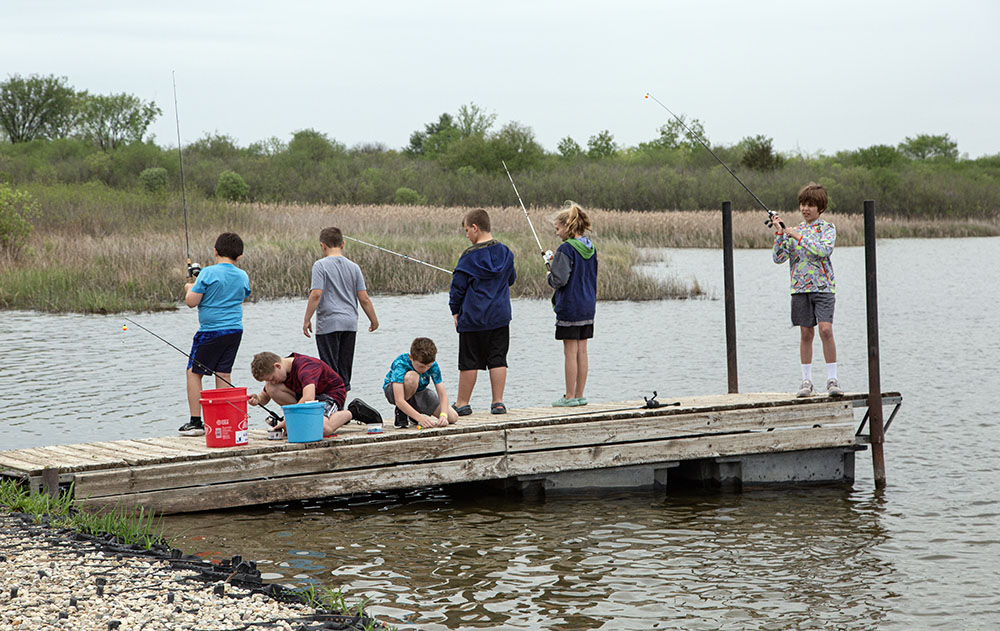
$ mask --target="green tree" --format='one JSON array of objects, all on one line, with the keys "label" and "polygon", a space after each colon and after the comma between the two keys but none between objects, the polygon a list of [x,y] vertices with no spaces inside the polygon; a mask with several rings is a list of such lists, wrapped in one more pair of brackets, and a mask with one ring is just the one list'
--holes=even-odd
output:
[{"label": "green tree", "polygon": [[63,138],[71,131],[75,109],[76,93],[67,83],[66,77],[32,75],[26,78],[14,74],[0,85],[0,123],[12,143],[26,142],[39,138]]},{"label": "green tree", "polygon": [[899,146],[899,151],[911,159],[922,160],[937,158],[958,159],[958,147],[957,142],[951,140],[948,134],[936,135],[920,134],[913,138],[907,137]]},{"label": "green tree", "polygon": [[142,171],[139,176],[139,180],[144,190],[154,195],[162,196],[167,193],[168,181],[167,169],[160,167],[151,167]]},{"label": "green tree", "polygon": [[109,95],[90,95],[81,102],[80,128],[84,136],[92,141],[104,151],[110,151],[125,143],[141,141],[149,126],[163,112],[152,101],[146,102],[132,95],[122,93]]},{"label": "green tree", "polygon": [[560,140],[557,146],[557,149],[563,158],[570,159],[578,157],[583,154],[583,151],[579,144],[571,137],[567,136]]},{"label": "green tree", "polygon": [[[457,139],[461,137],[461,133],[456,126],[451,115],[447,113],[442,113],[437,121],[426,124],[424,131],[416,131],[411,134],[409,146],[404,150],[408,155],[423,156],[427,155],[429,149],[441,154],[446,146],[442,141],[446,139]],[[428,140],[438,137],[429,143]]]},{"label": "green tree", "polygon": [[[689,151],[700,146],[699,137],[708,144],[703,124],[697,119],[685,120],[685,115],[680,115],[680,120],[672,119],[658,128],[659,136],[654,140],[644,143],[640,143],[638,147],[641,150],[676,149],[684,149]],[[691,131],[685,130],[685,123]]]},{"label": "green tree", "polygon": [[427,202],[427,198],[416,191],[407,187],[400,187],[395,192],[395,203],[401,205],[425,205]]},{"label": "green tree", "polygon": [[460,106],[454,121],[454,125],[458,130],[462,138],[477,135],[485,136],[493,126],[497,115],[494,113],[487,113],[484,109],[472,102],[468,104]]},{"label": "green tree", "polygon": [[752,137],[745,137],[740,144],[744,150],[741,160],[741,164],[748,168],[759,171],[772,171],[780,168],[784,165],[785,159],[773,150],[773,143],[772,139],[763,135],[759,135]]},{"label": "green tree", "polygon": [[[492,139],[497,162],[503,159],[510,169],[518,170],[531,168],[538,164],[544,156],[544,151],[535,139],[534,131],[531,127],[515,121],[511,121],[505,125],[496,133]],[[493,168],[498,169],[502,166],[494,162]]]},{"label": "green tree", "polygon": [[306,129],[295,132],[292,139],[288,145],[288,153],[296,158],[316,162],[321,162],[344,153],[346,149],[344,145],[328,138],[326,134],[312,129]]},{"label": "green tree", "polygon": [[21,252],[32,229],[32,225],[30,221],[38,212],[38,205],[29,192],[13,189],[7,183],[0,183],[0,252],[10,257],[16,258]]},{"label": "green tree", "polygon": [[618,152],[619,148],[615,142],[613,136],[609,130],[604,130],[589,138],[587,145],[588,147],[587,154],[589,158],[596,159],[611,157],[615,156]]},{"label": "green tree", "polygon": [[231,170],[227,170],[220,173],[215,191],[215,197],[229,201],[245,201],[249,196],[249,187],[241,175]]},{"label": "green tree", "polygon": [[866,148],[861,148],[856,151],[853,157],[853,162],[858,165],[869,169],[880,168],[887,168],[895,166],[906,160],[901,152],[895,147],[887,145],[874,145]]}]

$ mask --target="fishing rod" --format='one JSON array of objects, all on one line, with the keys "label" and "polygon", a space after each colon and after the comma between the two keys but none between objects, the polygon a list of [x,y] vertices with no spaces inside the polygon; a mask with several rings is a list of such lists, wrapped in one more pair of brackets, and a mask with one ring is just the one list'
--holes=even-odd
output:
[{"label": "fishing rod", "polygon": [[[645,98],[653,100],[672,116],[687,130],[688,134],[698,140],[701,145],[712,155],[761,206],[768,214],[768,219],[764,222],[768,227],[772,227],[772,219],[778,214],[766,206],[753,192],[715,153],[700,136],[693,131],[684,121],[683,119],[675,114],[658,99],[649,93],[646,93]],[[779,222],[782,228],[786,228],[783,222]]]},{"label": "fishing rod", "polygon": [[173,92],[175,107],[175,116],[178,144],[178,150],[180,169],[180,173],[182,192],[182,198],[184,217],[188,279],[193,280],[201,272],[201,267],[196,263],[192,264],[189,239],[188,218],[185,180],[183,164],[183,157],[181,147],[181,136],[180,132],[175,73],[172,70]]},{"label": "fishing rod", "polygon": [[401,258],[415,262],[435,269],[449,274],[453,274],[453,272],[407,255],[395,252],[386,248],[344,235],[343,238],[352,241],[392,254]]},{"label": "fishing rod", "polygon": [[506,172],[528,222],[546,266],[547,269],[551,270],[549,260],[546,259],[546,252],[542,247],[540,241],[534,228],[525,206],[521,198],[514,182],[505,162],[502,159],[501,162]]},{"label": "fishing rod", "polygon": [[[209,374],[214,376],[231,387],[236,387],[229,381],[222,377],[215,371],[209,368],[202,363],[167,340],[140,324],[129,318],[125,317],[124,320],[131,323],[160,340],[187,357],[194,363],[203,369],[209,371]],[[268,424],[273,425],[285,419],[262,404],[258,404],[261,408],[269,414],[273,423],[269,419]]]}]

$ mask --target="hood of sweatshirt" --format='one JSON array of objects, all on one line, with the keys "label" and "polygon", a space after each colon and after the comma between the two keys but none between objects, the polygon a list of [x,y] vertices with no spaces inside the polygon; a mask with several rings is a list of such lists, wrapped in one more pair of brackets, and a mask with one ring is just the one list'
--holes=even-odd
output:
[{"label": "hood of sweatshirt", "polygon": [[597,252],[591,240],[585,236],[581,236],[568,239],[566,242],[572,246],[585,260],[590,258]]},{"label": "hood of sweatshirt", "polygon": [[494,239],[489,241],[471,246],[464,252],[458,263],[456,270],[461,270],[479,279],[494,279],[500,277],[513,264],[513,255],[509,248],[491,246],[502,245]]}]

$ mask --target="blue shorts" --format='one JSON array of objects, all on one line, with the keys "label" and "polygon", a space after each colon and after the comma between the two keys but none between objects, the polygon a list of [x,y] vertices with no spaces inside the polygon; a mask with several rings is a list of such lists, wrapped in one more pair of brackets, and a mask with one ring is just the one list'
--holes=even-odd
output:
[{"label": "blue shorts", "polygon": [[243,331],[239,329],[229,329],[217,331],[198,331],[194,336],[187,366],[193,373],[201,375],[211,375],[217,373],[230,374],[232,369],[241,340]]}]

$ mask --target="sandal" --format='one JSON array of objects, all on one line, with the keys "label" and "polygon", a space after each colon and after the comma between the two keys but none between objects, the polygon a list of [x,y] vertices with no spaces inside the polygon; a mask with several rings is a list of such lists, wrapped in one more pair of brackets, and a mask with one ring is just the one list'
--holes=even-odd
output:
[{"label": "sandal", "polygon": [[502,402],[497,402],[492,404],[490,410],[492,414],[506,414],[507,410],[505,406]]},{"label": "sandal", "polygon": [[472,410],[470,405],[456,406],[455,404],[451,404],[453,408],[459,416],[464,416],[471,415],[473,411]]}]

